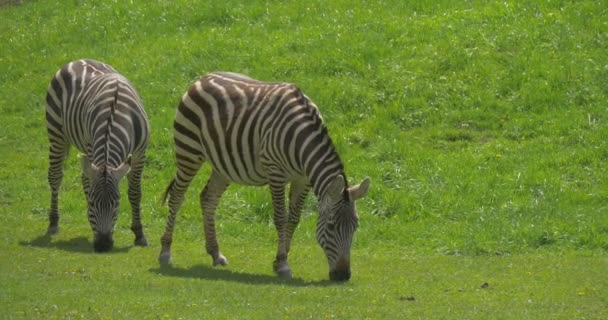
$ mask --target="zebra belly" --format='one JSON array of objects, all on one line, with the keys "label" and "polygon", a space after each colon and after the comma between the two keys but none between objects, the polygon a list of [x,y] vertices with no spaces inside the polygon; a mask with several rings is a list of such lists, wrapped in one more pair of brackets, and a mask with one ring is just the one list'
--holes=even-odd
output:
[{"label": "zebra belly", "polygon": [[199,150],[201,151],[205,160],[211,164],[213,170],[225,178],[229,181],[245,185],[264,185],[268,183],[268,176],[261,161],[259,144],[254,140],[253,142],[242,139],[234,138],[231,130],[219,130],[215,131],[207,129],[201,132],[202,137]]},{"label": "zebra belly", "polygon": [[226,162],[218,161],[210,161],[213,169],[215,171],[225,178],[230,181],[238,184],[247,185],[260,186],[268,184],[268,179],[262,167],[258,164],[253,164],[254,166],[249,170],[240,170],[237,168],[226,164]]}]

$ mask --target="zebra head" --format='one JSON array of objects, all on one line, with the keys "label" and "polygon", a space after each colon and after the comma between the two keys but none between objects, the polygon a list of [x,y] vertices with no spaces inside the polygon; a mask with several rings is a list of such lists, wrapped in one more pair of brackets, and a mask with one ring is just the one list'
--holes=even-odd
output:
[{"label": "zebra head", "polygon": [[358,216],[356,210],[355,201],[362,198],[366,195],[370,185],[370,179],[366,177],[361,184],[348,188],[346,186],[345,179],[342,175],[338,175],[330,183],[324,195],[319,203],[319,218],[317,223],[316,236],[318,242],[323,249],[328,260],[330,270],[329,275],[330,279],[336,281],[345,281],[349,280],[351,275],[350,266],[350,250],[354,233],[358,226]]},{"label": "zebra head", "polygon": [[88,161],[87,157],[82,157],[83,172],[88,178],[90,184],[87,192],[88,202],[88,218],[94,234],[94,248],[95,252],[105,252],[111,250],[113,245],[112,233],[118,214],[120,196],[119,187],[119,182],[130,170],[130,157],[122,164],[116,168],[108,167],[107,166],[99,167]]}]

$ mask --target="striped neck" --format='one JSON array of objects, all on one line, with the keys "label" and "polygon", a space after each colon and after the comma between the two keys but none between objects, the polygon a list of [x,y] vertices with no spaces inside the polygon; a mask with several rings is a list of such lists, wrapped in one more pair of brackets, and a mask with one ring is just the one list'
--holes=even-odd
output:
[{"label": "striped neck", "polygon": [[343,175],[346,182],[346,177],[344,174],[344,167],[325,125],[316,105],[306,96],[301,93],[301,99],[297,105],[304,106],[299,113],[301,115],[300,120],[294,128],[294,139],[292,139],[290,154],[294,156],[296,161],[304,172],[309,184],[318,200],[322,199],[329,185],[337,175]]},{"label": "striped neck", "polygon": [[119,98],[120,82],[114,75],[104,75],[99,84],[110,89],[102,91],[98,97],[92,101],[91,120],[96,121],[91,125],[92,133],[92,149],[93,153],[91,156],[92,163],[99,167],[110,167],[115,168],[123,162],[126,150],[122,150],[120,140],[124,135],[116,122],[115,116]]},{"label": "striped neck", "polygon": [[110,163],[110,151],[112,146],[111,144],[113,124],[114,120],[114,116],[116,109],[120,87],[119,86],[119,81],[116,81],[116,87],[114,97],[114,101],[110,105],[110,113],[107,122],[107,128],[105,134],[105,147],[104,162],[106,165]]},{"label": "striped neck", "polygon": [[319,134],[316,138],[309,136],[314,142],[304,145],[302,149],[302,161],[304,165],[304,170],[308,181],[311,186],[314,193],[318,200],[321,200],[329,185],[337,175],[343,175],[346,181],[344,171],[344,167],[338,154],[329,136],[325,127],[323,126]]}]

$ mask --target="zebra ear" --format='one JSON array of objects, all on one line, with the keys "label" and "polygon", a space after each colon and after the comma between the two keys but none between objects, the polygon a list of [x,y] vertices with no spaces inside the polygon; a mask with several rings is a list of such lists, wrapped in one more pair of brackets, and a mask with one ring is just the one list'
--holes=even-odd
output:
[{"label": "zebra ear", "polygon": [[350,200],[355,201],[364,197],[367,193],[371,184],[371,181],[369,177],[367,177],[358,185],[352,187],[348,189]]},{"label": "zebra ear", "polygon": [[81,157],[81,162],[83,173],[90,179],[94,178],[98,173],[99,173],[100,169],[89,161],[86,155]]},{"label": "zebra ear", "polygon": [[337,175],[330,183],[327,190],[327,194],[333,199],[338,199],[341,197],[344,190],[345,185],[345,181],[343,176],[341,175]]},{"label": "zebra ear", "polygon": [[115,169],[110,167],[109,171],[111,174],[119,179],[121,178],[130,172],[131,166],[131,156],[129,155],[128,159]]}]

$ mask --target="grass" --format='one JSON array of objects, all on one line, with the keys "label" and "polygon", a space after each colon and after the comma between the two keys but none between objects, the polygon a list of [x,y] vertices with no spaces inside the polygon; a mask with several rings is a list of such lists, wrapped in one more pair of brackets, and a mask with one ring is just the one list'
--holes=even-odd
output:
[{"label": "grass", "polygon": [[[604,1],[379,1],[356,5],[348,1],[249,1],[199,2],[162,0],[153,2],[129,1],[25,1],[0,7],[0,148],[0,173],[0,311],[3,318],[141,318],[146,319],[235,318],[355,318],[602,319],[607,302],[608,196],[608,125],[608,8]],[[173,269],[160,269],[156,261],[167,212],[159,200],[174,171],[171,125],[178,100],[191,82],[201,74],[216,70],[238,71],[263,80],[296,82],[319,106],[351,179],[373,178],[370,193],[358,206],[362,223],[353,247],[353,279],[345,285],[328,284],[325,257],[314,241],[315,201],[309,196],[302,224],[296,233],[290,261],[296,280],[283,282],[270,273],[276,238],[271,221],[270,197],[266,189],[231,186],[218,209],[219,241],[231,264],[226,268],[212,268],[204,252],[198,195],[210,171],[203,168],[190,189],[176,226]],[[117,225],[115,253],[92,255],[91,232],[87,222],[75,151],[67,163],[60,204],[62,210],[61,233],[52,240],[44,238],[50,196],[46,180],[48,146],[44,124],[44,95],[52,74],[66,62],[87,56],[112,64],[133,82],[143,98],[153,131],[144,183],[144,221],[150,248],[132,248],[127,200]]]}]

